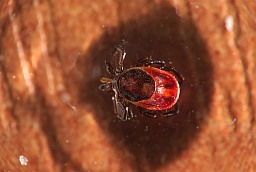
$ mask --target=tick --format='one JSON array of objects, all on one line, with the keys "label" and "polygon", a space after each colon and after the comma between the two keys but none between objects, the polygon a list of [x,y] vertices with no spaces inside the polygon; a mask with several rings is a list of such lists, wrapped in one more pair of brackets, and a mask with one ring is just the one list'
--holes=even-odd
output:
[{"label": "tick", "polygon": [[105,61],[105,67],[111,78],[102,77],[100,80],[102,84],[99,87],[101,91],[113,91],[114,93],[112,99],[114,107],[114,111],[118,118],[122,120],[127,120],[134,116],[132,111],[131,104],[137,106],[144,116],[145,115],[152,117],[161,116],[165,117],[173,115],[178,113],[179,109],[178,101],[180,94],[180,87],[184,79],[182,75],[173,67],[166,65],[165,61],[159,60],[153,60],[147,57],[139,59],[138,62],[134,67],[126,68],[123,65],[126,54],[124,43],[120,45],[116,46],[113,52],[113,62],[111,63]]}]

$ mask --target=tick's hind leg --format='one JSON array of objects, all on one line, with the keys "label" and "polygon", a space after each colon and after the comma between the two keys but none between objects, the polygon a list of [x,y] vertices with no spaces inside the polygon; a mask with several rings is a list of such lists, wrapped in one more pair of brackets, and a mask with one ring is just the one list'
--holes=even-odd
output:
[{"label": "tick's hind leg", "polygon": [[138,66],[152,66],[156,67],[161,68],[165,67],[165,61],[159,60],[151,60],[153,59],[149,57],[145,57],[138,60]]},{"label": "tick's hind leg", "polygon": [[141,109],[139,110],[142,115],[153,118],[157,117],[157,113],[154,111],[147,110],[143,109]]},{"label": "tick's hind leg", "polygon": [[184,77],[179,73],[175,67],[167,66],[162,68],[163,70],[172,72],[176,77],[180,85],[183,83],[184,79]]},{"label": "tick's hind leg", "polygon": [[153,118],[160,117],[167,117],[175,115],[179,113],[179,103],[176,103],[173,108],[169,109],[170,110],[156,111],[151,110],[139,109],[139,110],[142,115]]},{"label": "tick's hind leg", "polygon": [[176,103],[172,109],[171,107],[171,109],[164,112],[163,113],[163,117],[167,117],[175,115],[179,113],[179,103]]}]

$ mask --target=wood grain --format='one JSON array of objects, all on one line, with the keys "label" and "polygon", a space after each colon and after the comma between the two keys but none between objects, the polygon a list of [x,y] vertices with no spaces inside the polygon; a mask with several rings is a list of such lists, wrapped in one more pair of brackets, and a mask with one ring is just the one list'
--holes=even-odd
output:
[{"label": "wood grain", "polygon": [[[212,2],[196,0],[182,1],[169,0],[141,1],[132,1],[126,2],[114,0],[102,1],[67,0],[63,1],[9,0],[0,2],[0,167],[0,171],[144,171],[254,171],[256,167],[256,79],[256,17],[256,1],[220,0]],[[111,50],[124,38],[127,42],[127,57],[125,63],[126,67],[133,66],[138,58],[146,56],[171,62],[185,77],[185,81],[181,89],[180,114],[169,118],[150,118],[140,115],[137,109],[133,108],[138,117],[126,122],[121,122],[114,116],[110,93],[103,93],[98,90],[99,78],[107,73],[104,68],[104,60],[111,60]],[[21,155],[28,159],[27,165],[22,165],[19,159]]]}]

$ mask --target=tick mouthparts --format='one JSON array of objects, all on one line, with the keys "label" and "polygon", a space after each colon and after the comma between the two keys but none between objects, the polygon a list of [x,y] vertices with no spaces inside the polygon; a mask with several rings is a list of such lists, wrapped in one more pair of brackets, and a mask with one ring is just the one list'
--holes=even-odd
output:
[{"label": "tick mouthparts", "polygon": [[112,79],[104,77],[103,76],[100,80],[101,83],[111,83]]}]

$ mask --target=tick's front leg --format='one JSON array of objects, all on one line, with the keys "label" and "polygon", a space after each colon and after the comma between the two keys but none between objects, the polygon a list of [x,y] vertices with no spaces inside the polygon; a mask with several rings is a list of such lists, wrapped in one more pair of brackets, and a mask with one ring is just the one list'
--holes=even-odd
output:
[{"label": "tick's front leg", "polygon": [[113,52],[114,63],[115,67],[115,71],[116,73],[120,73],[124,70],[123,63],[124,60],[126,55],[125,47],[124,46],[125,42],[123,41],[121,44],[116,46]]},{"label": "tick's front leg", "polygon": [[114,97],[112,97],[112,99],[114,107],[114,111],[117,115],[117,117],[123,121],[125,121],[133,117],[134,117],[134,116],[130,107],[125,105],[124,102],[123,102],[119,100]]},{"label": "tick's front leg", "polygon": [[131,109],[128,105],[127,107],[127,102],[126,102],[122,99],[120,99],[119,95],[116,89],[114,88],[113,90],[115,94],[112,98],[114,109],[115,114],[117,114],[117,117],[122,120],[124,121],[131,118],[132,116],[133,118],[133,114]]},{"label": "tick's front leg", "polygon": [[115,71],[111,64],[109,62],[105,61],[105,67],[107,72],[112,76],[114,76],[115,75]]}]

